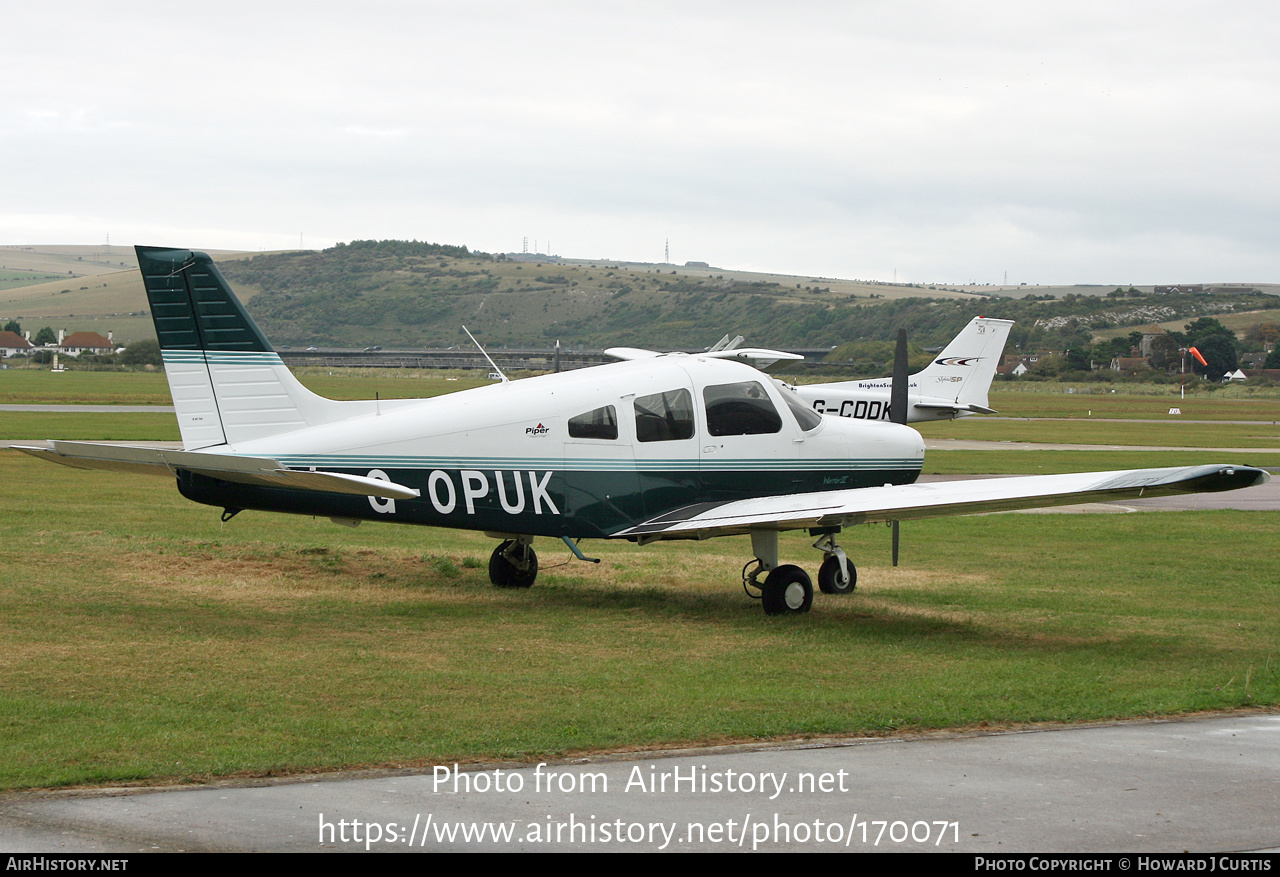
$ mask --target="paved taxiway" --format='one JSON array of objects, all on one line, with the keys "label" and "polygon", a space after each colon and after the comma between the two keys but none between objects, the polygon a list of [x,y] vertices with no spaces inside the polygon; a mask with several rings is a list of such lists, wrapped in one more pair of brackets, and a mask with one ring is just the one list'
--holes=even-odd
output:
[{"label": "paved taxiway", "polygon": [[[516,769],[496,765],[462,774],[397,774],[132,793],[112,789],[85,793],[13,794],[0,798],[0,848],[13,852],[250,851],[614,851],[705,850],[1033,852],[1236,852],[1280,849],[1280,714],[1259,714],[1001,733],[836,741],[733,751],[694,751]],[[483,839],[461,839],[485,826]]]}]

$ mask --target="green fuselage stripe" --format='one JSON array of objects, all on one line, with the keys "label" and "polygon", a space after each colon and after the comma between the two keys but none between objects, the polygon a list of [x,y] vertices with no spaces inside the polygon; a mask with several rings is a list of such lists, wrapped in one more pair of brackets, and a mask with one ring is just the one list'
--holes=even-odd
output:
[{"label": "green fuselage stripe", "polygon": [[[919,473],[919,464],[858,468],[829,464],[821,469],[700,469],[694,461],[668,461],[666,468],[600,468],[597,461],[577,461],[582,468],[567,468],[562,461],[503,458],[470,458],[464,459],[412,458],[413,466],[401,466],[387,457],[368,457],[368,466],[326,466],[324,470],[380,478],[420,491],[417,500],[395,500],[231,483],[180,472],[179,487],[189,499],[225,508],[254,509],[343,518],[382,520],[441,527],[578,538],[604,538],[687,506],[713,504],[751,498],[912,483]],[[299,457],[288,462],[296,469]]]}]

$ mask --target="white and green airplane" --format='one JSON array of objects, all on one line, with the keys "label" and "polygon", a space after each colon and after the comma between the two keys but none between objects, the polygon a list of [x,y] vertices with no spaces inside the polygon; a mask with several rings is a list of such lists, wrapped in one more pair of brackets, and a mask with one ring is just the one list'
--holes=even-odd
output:
[{"label": "white and green airplane", "polygon": [[181,430],[183,450],[62,441],[24,451],[72,467],[157,474],[173,478],[184,497],[223,509],[224,521],[247,509],[321,516],[346,524],[375,520],[482,531],[499,541],[488,564],[491,581],[501,587],[529,587],[538,573],[535,537],[561,538],[578,557],[580,539],[623,539],[639,543],[748,534],[753,554],[742,581],[769,614],[806,612],[814,598],[811,579],[799,566],[779,563],[779,532],[807,529],[824,556],[817,578],[824,593],[846,594],[855,590],[856,570],[836,541],[842,529],[857,524],[1247,487],[1268,480],[1262,469],[1229,464],[918,484],[925,446],[918,432],[906,425],[819,415],[789,391],[746,362],[700,355],[656,355],[583,370],[497,383],[431,399],[334,401],[310,393],[290,374],[207,255],[186,249],[136,248]]}]

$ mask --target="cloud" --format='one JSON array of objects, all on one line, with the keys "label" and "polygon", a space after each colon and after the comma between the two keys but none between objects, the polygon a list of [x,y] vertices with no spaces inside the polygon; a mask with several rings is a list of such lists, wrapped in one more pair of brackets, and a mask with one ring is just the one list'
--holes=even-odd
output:
[{"label": "cloud", "polygon": [[666,236],[690,258],[797,273],[946,281],[1000,281],[1005,270],[1045,282],[1139,282],[1275,278],[1279,178],[1268,152],[1280,120],[1275,44],[1279,14],[1263,3],[1190,4],[865,2],[517,3],[425,4],[395,1],[260,4],[232,1],[215,5],[35,3],[12,11],[13,34],[57,33],[56,39],[13,39],[0,64],[7,81],[33,84],[0,94],[0,161],[13,170],[0,215],[4,243],[30,243],[35,232],[62,240],[126,240],[135,228],[180,245],[251,248],[375,237],[431,238],[491,250],[518,249],[523,235],[553,240],[562,254],[657,259]]}]

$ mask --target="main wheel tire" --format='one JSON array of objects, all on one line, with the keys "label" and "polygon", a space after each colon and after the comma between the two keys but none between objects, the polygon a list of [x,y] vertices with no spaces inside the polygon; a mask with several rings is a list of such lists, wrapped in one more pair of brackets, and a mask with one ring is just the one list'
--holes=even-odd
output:
[{"label": "main wheel tire", "polygon": [[[513,540],[507,540],[500,544],[492,553],[489,563],[489,578],[495,586],[505,588],[527,588],[533,585],[538,571],[537,555],[531,545],[517,543]],[[508,550],[513,555],[523,558],[524,564],[518,564],[507,556]]]},{"label": "main wheel tire", "polygon": [[771,615],[802,613],[809,611],[813,600],[813,587],[809,576],[799,567],[792,565],[784,565],[776,568],[768,574],[762,588],[762,604],[766,614]]},{"label": "main wheel tire", "polygon": [[820,590],[824,593],[833,595],[850,594],[855,590],[857,582],[857,571],[855,566],[851,561],[847,561],[849,576],[849,581],[842,583],[840,579],[840,564],[837,557],[831,555],[824,560],[818,572],[818,582]]}]

